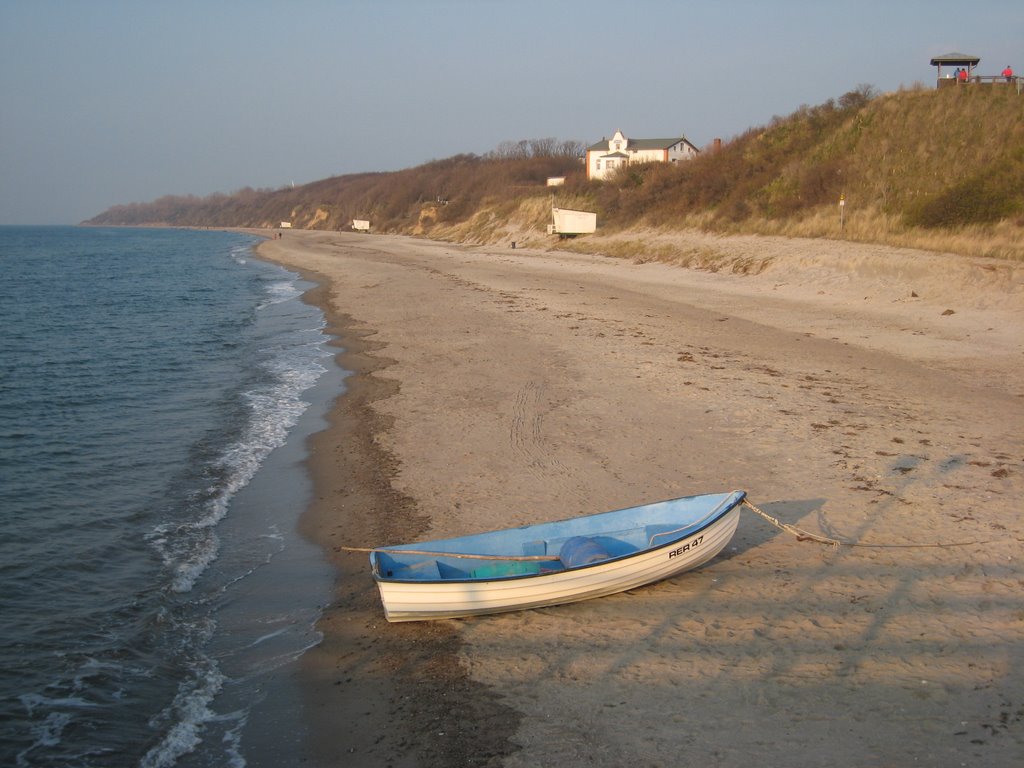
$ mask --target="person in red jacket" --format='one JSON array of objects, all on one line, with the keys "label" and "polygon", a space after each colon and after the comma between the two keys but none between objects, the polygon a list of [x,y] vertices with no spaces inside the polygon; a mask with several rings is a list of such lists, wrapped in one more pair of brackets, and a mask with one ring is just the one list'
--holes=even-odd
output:
[{"label": "person in red jacket", "polygon": [[1007,65],[1005,69],[1001,73],[1006,79],[1009,83],[1012,79],[1014,74],[1012,69],[1010,65]]},{"label": "person in red jacket", "polygon": [[959,81],[963,83],[967,82],[968,78],[968,74],[967,70],[962,68],[958,68],[957,77]]}]

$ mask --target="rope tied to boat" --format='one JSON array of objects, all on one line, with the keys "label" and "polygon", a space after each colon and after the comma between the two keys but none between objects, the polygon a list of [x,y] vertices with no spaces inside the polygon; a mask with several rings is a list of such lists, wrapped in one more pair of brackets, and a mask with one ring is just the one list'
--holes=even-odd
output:
[{"label": "rope tied to boat", "polygon": [[975,541],[921,544],[896,544],[849,542],[812,533],[781,521],[760,509],[746,499],[744,499],[742,504],[774,526],[795,536],[798,541],[813,541],[837,548],[841,546],[867,548],[943,548],[986,544],[991,542]]},{"label": "rope tied to boat", "polygon": [[838,548],[844,542],[831,538],[812,533],[783,522],[760,509],[745,498],[742,504],[774,526],[795,536],[798,541],[805,541],[810,540],[829,545],[834,548]]}]

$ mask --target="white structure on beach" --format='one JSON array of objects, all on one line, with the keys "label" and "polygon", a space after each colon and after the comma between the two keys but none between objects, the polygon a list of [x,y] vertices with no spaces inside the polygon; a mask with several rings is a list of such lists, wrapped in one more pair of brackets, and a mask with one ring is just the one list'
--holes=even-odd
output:
[{"label": "white structure on beach", "polygon": [[621,130],[617,130],[611,139],[604,139],[587,148],[586,155],[587,179],[603,179],[620,168],[634,163],[651,162],[674,163],[693,158],[700,150],[684,137],[657,139],[631,139],[626,137]]},{"label": "white structure on beach", "polygon": [[596,213],[592,212],[563,209],[552,207],[552,223],[547,227],[548,234],[557,234],[564,237],[570,237],[580,234],[587,234],[596,232]]}]

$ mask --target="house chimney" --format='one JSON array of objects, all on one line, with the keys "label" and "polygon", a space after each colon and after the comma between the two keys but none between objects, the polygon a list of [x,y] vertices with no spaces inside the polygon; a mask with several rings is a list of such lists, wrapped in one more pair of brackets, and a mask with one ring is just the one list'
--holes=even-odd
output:
[{"label": "house chimney", "polygon": [[721,149],[722,143],[721,138],[715,138],[713,141],[713,151],[717,151]]}]

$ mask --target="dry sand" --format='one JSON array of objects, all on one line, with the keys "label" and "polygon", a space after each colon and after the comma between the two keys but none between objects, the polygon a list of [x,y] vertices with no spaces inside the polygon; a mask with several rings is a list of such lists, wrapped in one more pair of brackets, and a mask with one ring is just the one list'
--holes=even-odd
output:
[{"label": "dry sand", "polygon": [[[591,255],[461,246],[408,238],[290,231],[259,246],[261,255],[311,274],[353,376],[311,452],[317,499],[305,518],[307,533],[330,550],[340,572],[337,598],[322,620],[325,642],[304,657],[307,716],[317,736],[305,757],[314,765],[405,766],[826,766],[1019,766],[1024,756],[1024,502],[1024,269],[1021,265],[836,242],[759,238],[712,238],[711,246],[745,259],[771,257],[760,275],[715,274]],[[829,547],[798,541],[747,512],[728,550],[698,571],[621,595],[562,607],[454,621],[392,625],[385,623],[364,555],[338,552],[337,547],[391,544],[586,514],[665,498],[734,488],[746,488],[755,504],[792,525],[851,541],[887,545],[973,544],[950,547]],[[705,235],[679,235],[704,248]]]}]

